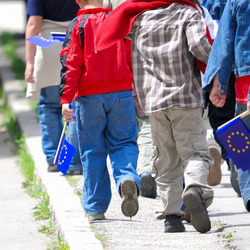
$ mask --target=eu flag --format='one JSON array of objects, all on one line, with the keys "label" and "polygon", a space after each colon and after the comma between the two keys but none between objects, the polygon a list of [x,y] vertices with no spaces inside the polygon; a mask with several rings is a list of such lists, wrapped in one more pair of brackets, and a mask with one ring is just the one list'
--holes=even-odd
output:
[{"label": "eu flag", "polygon": [[219,139],[225,148],[229,156],[233,161],[237,168],[241,168],[244,171],[248,169],[250,169],[250,132],[249,130],[243,122],[241,118],[247,114],[247,112],[244,112],[244,113],[236,117],[218,128],[217,133]]},{"label": "eu flag", "polygon": [[55,160],[55,164],[57,165],[58,170],[62,172],[65,176],[66,175],[70,164],[73,156],[76,150],[77,149],[66,140],[65,136],[64,135],[59,146],[58,152],[57,156]]},{"label": "eu flag", "polygon": [[30,42],[43,48],[46,48],[56,43],[62,42],[66,39],[65,38],[66,33],[62,32],[51,32],[52,37],[50,37],[32,36],[32,37],[25,39],[28,40]]},{"label": "eu flag", "polygon": [[29,40],[28,41],[43,48],[46,48],[56,43],[61,42],[52,38],[43,37],[37,36],[33,36],[25,40]]},{"label": "eu flag", "polygon": [[[61,135],[59,143],[57,149],[55,157],[53,163],[57,165],[57,169],[60,171],[65,175],[66,175],[69,168],[69,166],[76,150],[76,148],[67,141],[65,137],[65,131],[67,124],[65,121],[64,126]],[[71,109],[71,104],[69,106]]]}]

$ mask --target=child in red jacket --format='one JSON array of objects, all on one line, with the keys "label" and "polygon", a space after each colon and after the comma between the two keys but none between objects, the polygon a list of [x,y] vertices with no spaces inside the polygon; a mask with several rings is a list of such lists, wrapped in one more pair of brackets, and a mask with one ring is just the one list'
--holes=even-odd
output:
[{"label": "child in red jacket", "polygon": [[140,178],[136,172],[136,168],[138,155],[138,148],[136,140],[137,128],[135,109],[132,94],[132,86],[133,76],[128,61],[126,53],[126,42],[122,40],[109,48],[100,52],[95,51],[94,46],[95,36],[96,32],[101,24],[105,19],[110,9],[102,7],[102,0],[75,0],[81,8],[78,13],[76,18],[69,24],[60,57],[62,65],[61,75],[60,92],[63,116],[66,122],[72,122],[72,110],[68,108],[74,96],[76,101],[76,124],[79,143],[79,147],[84,176],[83,195],[83,206],[88,215],[90,221],[101,219],[105,219],[104,214],[108,208],[111,198],[110,178],[107,167],[107,156],[109,155],[111,166],[118,191],[123,199],[122,206],[122,211],[125,216],[132,217],[138,212],[138,191],[140,187]]}]

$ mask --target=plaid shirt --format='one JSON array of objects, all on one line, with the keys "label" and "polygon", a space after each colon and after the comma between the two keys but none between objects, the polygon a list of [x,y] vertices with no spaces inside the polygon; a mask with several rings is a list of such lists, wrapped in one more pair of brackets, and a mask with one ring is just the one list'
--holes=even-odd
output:
[{"label": "plaid shirt", "polygon": [[182,5],[174,3],[167,7],[147,11],[137,17],[133,24],[132,30],[128,37],[132,40],[132,55],[134,79],[136,91],[142,108],[145,113],[149,114],[174,107],[189,108],[197,107],[203,104],[202,96],[200,71],[196,63],[195,58],[205,63],[207,63],[211,47],[206,36],[206,27],[205,20],[199,12],[190,6]]}]

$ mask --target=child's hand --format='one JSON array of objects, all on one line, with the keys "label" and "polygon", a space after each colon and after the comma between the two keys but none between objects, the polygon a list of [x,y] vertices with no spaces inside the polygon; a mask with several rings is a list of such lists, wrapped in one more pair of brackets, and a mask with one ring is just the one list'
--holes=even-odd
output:
[{"label": "child's hand", "polygon": [[218,73],[217,73],[214,79],[213,84],[212,91],[211,89],[210,95],[209,97],[212,103],[217,107],[223,107],[225,103],[226,97],[226,95],[220,95],[219,84],[218,77]]},{"label": "child's hand", "polygon": [[247,103],[247,109],[249,115],[250,113],[250,102]]},{"label": "child's hand", "polygon": [[66,122],[72,122],[73,110],[69,108],[69,104],[67,103],[63,104],[62,105],[62,113],[63,117]]}]

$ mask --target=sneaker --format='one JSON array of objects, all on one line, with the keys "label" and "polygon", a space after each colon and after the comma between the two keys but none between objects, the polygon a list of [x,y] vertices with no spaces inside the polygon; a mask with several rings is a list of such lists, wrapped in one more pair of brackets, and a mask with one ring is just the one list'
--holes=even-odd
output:
[{"label": "sneaker", "polygon": [[52,163],[52,164],[49,165],[47,171],[50,172],[59,172],[58,168],[57,170],[57,165]]},{"label": "sneaker", "polygon": [[121,208],[122,211],[125,216],[130,217],[135,216],[138,211],[139,208],[138,201],[137,186],[135,182],[131,179],[126,179],[122,181],[120,189],[122,199],[123,199],[122,203]]},{"label": "sneaker", "polygon": [[237,194],[240,198],[241,197],[241,193],[238,181],[238,173],[236,167],[231,159],[230,158],[227,162],[228,165],[230,169],[230,181],[232,186],[234,190]]},{"label": "sneaker", "polygon": [[221,156],[220,152],[216,147],[212,146],[209,147],[210,151],[210,154],[213,159],[214,159],[214,163],[211,167],[209,171],[209,173],[207,179],[207,184],[211,186],[215,186],[219,184],[220,184],[222,178],[221,165]]},{"label": "sneaker", "polygon": [[77,175],[82,175],[83,173],[83,171],[81,170],[68,170],[67,175],[72,175],[70,176]]},{"label": "sneaker", "polygon": [[199,193],[200,192],[201,192],[200,188],[196,187],[191,187],[184,193],[183,197],[183,201],[187,209],[191,215],[191,222],[193,226],[198,232],[203,233],[210,231],[211,227],[211,223],[206,209],[204,204]]},{"label": "sneaker", "polygon": [[89,222],[93,222],[97,220],[104,220],[105,218],[104,214],[97,214],[95,215],[88,215],[88,218]]},{"label": "sneaker", "polygon": [[182,232],[186,231],[185,230],[185,228],[181,220],[181,216],[173,215],[168,215],[166,216],[165,225],[165,231],[163,232],[167,233]]},{"label": "sneaker", "polygon": [[141,182],[140,195],[144,197],[152,198],[156,198],[157,197],[156,184],[155,179],[152,177],[150,172],[144,172],[140,175],[141,179]]}]

